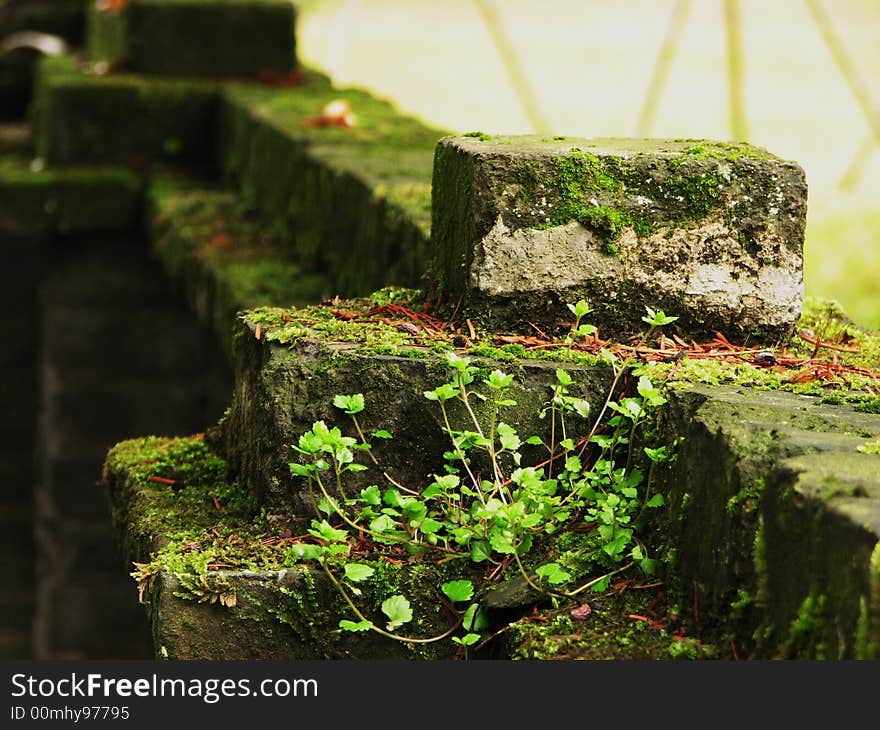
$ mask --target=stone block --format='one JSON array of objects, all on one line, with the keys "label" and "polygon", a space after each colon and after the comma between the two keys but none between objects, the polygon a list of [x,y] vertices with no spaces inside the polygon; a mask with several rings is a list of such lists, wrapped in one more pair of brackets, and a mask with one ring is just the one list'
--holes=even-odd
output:
[{"label": "stone block", "polygon": [[664,419],[669,438],[681,438],[676,461],[660,479],[669,506],[661,532],[665,550],[670,550],[668,584],[681,586],[683,606],[698,606],[702,621],[722,623],[738,634],[740,651],[775,658],[876,658],[880,640],[878,556],[880,537],[880,416],[856,411],[851,405],[824,404],[821,398],[728,387],[694,387],[672,393]]},{"label": "stone block", "polygon": [[642,332],[647,306],[679,318],[675,325],[683,336],[704,336],[720,330],[730,338],[776,340],[791,332],[802,309],[802,256],[807,191],[803,169],[753,146],[692,140],[654,140],[473,136],[446,138],[437,146],[434,171],[432,224],[433,276],[439,296],[450,311],[460,302],[460,314],[500,328],[527,328],[529,321],[550,327],[573,319],[566,305],[584,298],[594,310],[589,319],[606,335]]},{"label": "stone block", "polygon": [[71,235],[76,234],[124,230],[132,228],[140,217],[141,181],[135,174],[123,168],[107,167],[79,167],[60,170],[34,170],[27,164],[0,160],[0,228],[18,233]]},{"label": "stone block", "polygon": [[132,72],[181,76],[214,77],[256,77],[262,73],[285,75],[295,69],[295,7],[290,1],[282,0],[129,0],[123,9],[108,8],[104,3],[93,3],[88,15],[87,45],[92,60],[123,67]]},{"label": "stone block", "polygon": [[208,167],[213,159],[213,125],[216,102],[216,85],[206,81],[159,78],[128,74],[112,75],[97,75],[79,67],[74,59],[60,56],[43,59],[37,72],[34,96],[34,133],[36,153],[47,165],[102,164],[127,165],[143,171],[154,160]]},{"label": "stone block", "polygon": [[[298,310],[268,308],[240,315],[233,338],[234,393],[230,412],[224,421],[225,451],[231,478],[249,486],[264,505],[295,520],[308,520],[314,515],[314,502],[305,479],[290,476],[288,463],[297,457],[291,446],[319,419],[347,427],[347,417],[333,405],[334,395],[363,393],[367,408],[359,417],[365,433],[383,429],[395,435],[392,441],[375,440],[375,457],[403,484],[421,485],[443,471],[446,437],[440,408],[426,399],[424,393],[450,380],[445,349],[432,347],[396,325],[354,321],[337,329],[334,309],[363,314],[371,308],[369,300],[344,301]],[[498,416],[515,425],[524,438],[537,433],[550,443],[550,420],[538,416],[551,394],[559,361],[528,359],[499,362],[487,356],[471,356],[462,348],[458,353],[473,360],[487,373],[496,367],[515,376],[511,397],[517,403]],[[565,363],[575,381],[571,389],[600,407],[613,378],[610,367]],[[453,428],[468,429],[468,416],[459,403],[448,406]],[[382,477],[371,471],[353,475],[345,488],[357,490]],[[537,456],[537,446],[523,448],[529,456]],[[497,349],[497,358],[508,354]]]},{"label": "stone block", "polygon": [[229,352],[232,325],[236,314],[240,311],[262,305],[288,306],[313,302],[330,295],[330,288],[324,276],[306,271],[296,263],[278,234],[268,231],[242,212],[234,195],[225,191],[203,189],[160,178],[151,186],[148,198],[147,224],[151,246],[177,289],[182,291],[200,320],[212,330],[223,347]]}]

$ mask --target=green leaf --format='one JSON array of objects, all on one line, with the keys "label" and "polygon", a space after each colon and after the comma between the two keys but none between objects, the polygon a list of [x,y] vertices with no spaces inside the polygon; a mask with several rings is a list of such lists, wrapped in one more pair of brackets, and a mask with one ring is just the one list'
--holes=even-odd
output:
[{"label": "green leaf", "polygon": [[592,585],[590,590],[595,593],[600,593],[604,592],[608,589],[611,580],[611,576],[607,575],[602,577],[599,581]]},{"label": "green leaf", "polygon": [[468,607],[463,615],[462,621],[462,625],[465,630],[469,632],[478,632],[489,628],[489,622],[485,612],[478,603],[473,603]]},{"label": "green leaf", "polygon": [[646,506],[654,508],[658,507],[663,506],[665,502],[664,498],[662,494],[656,493],[647,501]]},{"label": "green leaf", "polygon": [[568,386],[572,385],[573,381],[569,373],[560,368],[555,370],[556,377],[559,383],[563,386]]},{"label": "green leaf", "polygon": [[289,562],[294,563],[300,560],[312,560],[320,558],[323,554],[324,550],[321,546],[309,543],[297,543],[290,546],[285,553],[285,563]]},{"label": "green leaf", "polygon": [[325,519],[318,523],[317,520],[312,520],[312,528],[308,532],[313,535],[328,542],[343,542],[348,540],[348,533],[344,530],[333,528]]},{"label": "green leaf", "polygon": [[419,529],[426,535],[432,535],[436,533],[444,527],[444,523],[438,521],[431,518],[425,518],[419,525]]},{"label": "green leaf", "polygon": [[396,528],[396,522],[390,517],[384,514],[378,516],[370,522],[369,529],[373,532],[380,533],[392,531]]},{"label": "green leaf", "polygon": [[590,406],[589,402],[583,399],[574,399],[571,401],[571,405],[576,412],[583,418],[589,418],[590,410]]},{"label": "green leaf", "polygon": [[381,428],[372,434],[374,438],[388,439],[392,439],[393,435],[388,431]]},{"label": "green leaf", "polygon": [[652,462],[661,463],[669,460],[669,455],[666,446],[662,446],[658,448],[643,447],[645,453]]},{"label": "green leaf", "polygon": [[487,384],[492,388],[497,390],[508,388],[511,384],[514,376],[506,374],[497,369],[492,371],[486,381]]},{"label": "green leaf", "polygon": [[452,637],[452,641],[463,646],[470,646],[476,643],[481,637],[481,635],[472,633],[469,633],[462,637]]},{"label": "green leaf", "polygon": [[371,485],[361,491],[361,500],[367,504],[373,506],[379,506],[381,503],[381,494],[378,486],[374,485]]},{"label": "green leaf", "polygon": [[460,392],[458,388],[448,382],[430,391],[425,391],[424,396],[429,400],[442,402],[458,396]]},{"label": "green leaf", "polygon": [[428,486],[422,493],[422,498],[429,499],[440,495],[444,492],[441,486],[435,482]]},{"label": "green leaf", "polygon": [[514,535],[506,531],[500,531],[492,534],[490,538],[490,542],[492,549],[501,554],[511,554],[516,552],[515,539]]},{"label": "green leaf", "polygon": [[465,580],[457,580],[445,583],[441,585],[441,590],[451,601],[456,602],[469,600],[473,597],[474,591],[472,581],[464,579]]},{"label": "green leaf", "polygon": [[531,445],[543,445],[543,442],[539,436],[532,436],[526,439],[525,443]]},{"label": "green leaf", "polygon": [[384,601],[381,606],[381,610],[389,619],[386,628],[390,631],[412,620],[413,614],[409,601],[403,595],[394,595]]},{"label": "green leaf", "polygon": [[333,514],[337,511],[335,502],[323,496],[318,502],[316,506],[319,511],[329,516]]},{"label": "green leaf", "polygon": [[349,563],[344,566],[345,576],[348,579],[354,582],[360,582],[367,579],[374,574],[375,570],[371,566],[355,563]]},{"label": "green leaf", "polygon": [[345,411],[348,415],[353,415],[364,410],[365,403],[363,394],[358,393],[353,395],[335,395],[333,402],[334,406]]},{"label": "green leaf", "polygon": [[571,578],[571,574],[566,571],[557,563],[553,562],[541,566],[535,571],[537,575],[544,578],[552,585],[563,583]]},{"label": "green leaf", "polygon": [[575,304],[567,304],[568,309],[579,319],[593,311],[589,306],[585,300],[580,300]]},{"label": "green leaf", "polygon": [[470,556],[472,561],[478,563],[487,560],[491,555],[492,550],[490,545],[484,540],[470,542]]},{"label": "green leaf", "polygon": [[311,465],[305,465],[294,462],[290,462],[289,466],[291,474],[295,476],[307,477],[315,468]]},{"label": "green leaf", "polygon": [[348,620],[339,620],[339,627],[346,631],[357,632],[366,631],[373,628],[372,622],[366,620],[357,622],[355,622]]}]

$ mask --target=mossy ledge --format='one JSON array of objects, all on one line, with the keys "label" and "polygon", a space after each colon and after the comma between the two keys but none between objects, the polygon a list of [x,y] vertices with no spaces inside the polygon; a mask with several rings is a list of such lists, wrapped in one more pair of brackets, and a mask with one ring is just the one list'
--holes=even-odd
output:
[{"label": "mossy ledge", "polygon": [[[225,481],[225,466],[201,433],[188,438],[144,438],[122,442],[109,451],[102,480],[109,493],[113,519],[125,557],[133,563],[133,576],[150,615],[157,659],[436,659],[456,657],[462,649],[449,639],[426,644],[394,641],[368,633],[339,632],[338,622],[352,613],[324,570],[313,563],[300,563],[295,547],[304,539],[274,525],[246,491]],[[542,597],[503,589],[514,582],[499,584],[499,595],[485,612],[492,632],[514,622],[506,637],[483,652],[486,658],[713,658],[717,649],[666,630],[663,602],[656,585],[616,587],[594,600],[596,619],[574,632],[571,619],[555,615],[579,605],[568,600],[545,617],[537,612]],[[418,618],[409,635],[422,638],[443,634],[456,620],[436,590],[441,582],[478,574],[462,563],[435,563],[426,559],[360,555],[357,563],[373,568],[375,574],[361,585],[360,608],[368,616],[378,615],[381,602],[392,594],[407,595]],[[599,549],[570,534],[553,548],[553,556],[576,571],[592,564],[585,556]],[[636,611],[658,616],[657,625],[644,625],[630,616]],[[341,564],[327,567],[341,573]]]}]

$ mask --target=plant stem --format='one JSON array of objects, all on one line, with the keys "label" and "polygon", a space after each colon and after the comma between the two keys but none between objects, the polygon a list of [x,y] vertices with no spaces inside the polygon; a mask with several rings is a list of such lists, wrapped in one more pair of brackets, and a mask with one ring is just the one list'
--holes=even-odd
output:
[{"label": "plant stem", "polygon": [[378,627],[371,621],[365,617],[348,595],[343,586],[328,567],[325,560],[321,559],[319,562],[331,581],[360,621],[369,622],[371,630],[387,638],[406,643],[431,643],[439,641],[451,635],[461,624],[464,617],[460,616],[453,626],[441,634],[427,638],[406,637],[393,634]]}]

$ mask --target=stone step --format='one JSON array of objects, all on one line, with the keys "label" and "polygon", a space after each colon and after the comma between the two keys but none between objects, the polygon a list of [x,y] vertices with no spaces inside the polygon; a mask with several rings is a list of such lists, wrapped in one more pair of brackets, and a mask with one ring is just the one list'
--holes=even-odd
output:
[{"label": "stone step", "polygon": [[[339,620],[356,618],[326,572],[313,562],[300,562],[290,550],[301,541],[253,512],[249,496],[238,486],[221,482],[225,464],[201,438],[161,439],[152,437],[120,443],[109,452],[104,475],[125,556],[133,562],[143,601],[148,604],[157,659],[439,659],[462,655],[460,647],[449,639],[423,644],[396,641],[367,632],[339,632]],[[627,595],[611,594],[592,600],[596,615],[588,624],[574,624],[567,615],[544,616],[533,609],[533,602],[509,602],[486,616],[493,626],[486,633],[499,629],[517,613],[525,616],[508,631],[504,645],[493,649],[485,658],[670,658],[676,639],[664,630],[643,631],[628,615],[656,611],[660,595],[654,590],[636,590]],[[439,583],[464,576],[475,577],[462,562],[392,561],[366,556],[358,561],[376,572],[360,585],[359,605],[370,617],[382,615],[378,605],[393,592],[407,596],[419,620],[409,635],[422,638],[448,631],[452,618],[437,590]],[[342,567],[334,564],[328,569],[340,573]]]},{"label": "stone step", "polygon": [[104,232],[132,229],[140,216],[142,183],[136,175],[124,168],[105,166],[77,166],[60,170],[43,168],[17,156],[0,155],[0,230],[19,236],[38,236],[54,233],[70,235],[92,232]]},{"label": "stone step", "polygon": [[94,74],[89,66],[82,67],[72,56],[43,58],[38,71],[34,96],[34,133],[36,154],[48,166],[95,164],[124,165],[145,174],[155,160],[195,166],[208,165],[213,159],[213,125],[217,95],[216,83],[199,80],[186,81],[159,77],[148,77],[123,74]]},{"label": "stone step", "polygon": [[257,77],[261,75],[285,77],[296,68],[295,37],[295,6],[286,0],[127,0],[123,3],[99,2],[91,3],[88,13],[87,46],[91,60],[106,67],[121,68],[137,73],[198,77]]},{"label": "stone step", "polygon": [[690,388],[674,392],[666,418],[668,438],[682,438],[677,460],[663,480],[669,506],[666,521],[660,532],[672,559],[667,569],[680,582],[683,608],[704,623],[720,622],[740,634],[740,648],[768,657],[855,658],[878,657],[880,641],[880,416],[859,411],[854,405],[824,403],[822,397],[722,386]]},{"label": "stone step", "polygon": [[[317,421],[339,422],[341,413],[333,404],[335,395],[361,393],[367,404],[360,423],[367,433],[382,429],[393,433],[393,441],[375,440],[375,456],[403,484],[426,485],[433,474],[443,474],[444,430],[441,411],[423,395],[449,380],[448,353],[454,351],[472,359],[484,373],[499,368],[515,377],[510,396],[518,404],[498,417],[515,424],[524,439],[536,434],[550,444],[550,420],[538,416],[551,397],[558,361],[525,358],[520,360],[499,348],[454,348],[453,334],[433,336],[430,331],[400,315],[366,314],[382,303],[381,296],[364,300],[337,300],[299,310],[265,307],[242,314],[234,325],[232,354],[235,384],[231,409],[224,423],[225,451],[232,479],[248,485],[263,505],[289,518],[308,521],[314,514],[314,502],[303,479],[291,477],[287,464],[295,456],[290,446]],[[572,394],[588,399],[599,409],[614,376],[610,367],[595,366],[596,358],[585,357],[580,364],[566,363],[573,376]],[[468,415],[460,405],[452,404],[448,412],[453,429],[469,429]],[[371,471],[349,478],[347,489],[362,488],[378,477]],[[407,299],[400,297],[395,304],[406,305]],[[485,395],[485,385],[477,388]]]},{"label": "stone step", "polygon": [[[290,90],[255,84],[173,80],[163,77],[128,74],[92,75],[68,58],[53,58],[41,64],[36,103],[36,153],[48,166],[105,163],[122,164],[144,174],[156,163],[172,163],[212,174],[218,168],[244,205],[258,213],[261,225],[279,236],[292,259],[308,271],[327,276],[331,294],[365,295],[390,281],[409,286],[419,286],[429,262],[431,168],[435,143],[444,133],[400,113],[392,104],[356,89],[335,89],[324,75],[306,69],[301,82]],[[358,118],[353,128],[323,122],[323,110],[342,99]]]},{"label": "stone step", "polygon": [[[227,89],[221,104],[219,130],[221,165],[225,178],[260,215],[264,225],[280,229],[303,264],[329,276],[334,295],[363,296],[391,282],[399,286],[420,286],[429,261],[431,178],[434,147],[445,132],[400,113],[393,105],[359,90],[327,86],[281,92],[255,86],[236,85]],[[323,112],[333,104],[346,103],[357,120],[352,128],[321,122]]]},{"label": "stone step", "polygon": [[232,326],[237,312],[263,305],[288,306],[315,301],[331,293],[324,276],[307,271],[293,260],[281,236],[267,231],[247,214],[233,193],[181,178],[158,177],[153,180],[148,191],[146,220],[152,249],[171,279],[185,292],[192,307],[202,321],[211,328],[227,352],[231,352]]}]

